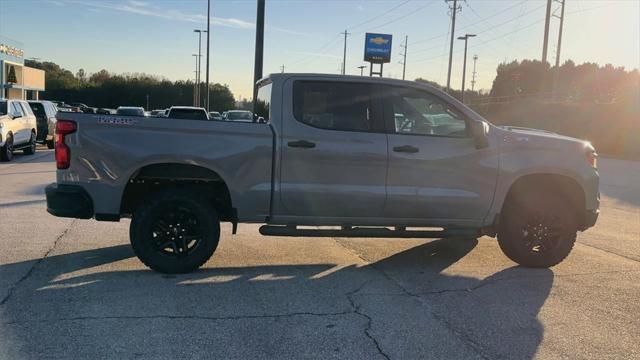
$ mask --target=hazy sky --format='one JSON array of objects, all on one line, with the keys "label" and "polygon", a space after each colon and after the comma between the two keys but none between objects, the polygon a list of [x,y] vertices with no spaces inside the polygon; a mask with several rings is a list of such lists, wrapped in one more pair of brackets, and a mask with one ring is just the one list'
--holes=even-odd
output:
[{"label": "hazy sky", "polygon": [[[192,29],[206,27],[206,0],[120,0],[0,0],[0,35],[24,43],[25,57],[53,61],[75,73],[80,67],[91,73],[103,68],[113,72],[141,72],[163,76],[172,80],[193,78],[197,36]],[[363,65],[364,32],[374,32],[394,34],[392,63],[385,65],[384,76],[402,77],[401,44],[408,35],[407,79],[422,77],[444,84],[446,80],[450,21],[448,6],[443,0],[343,1],[266,0],[265,73],[279,72],[282,64],[287,72],[340,72],[344,39],[339,33],[346,29],[350,34],[347,44],[347,73],[360,74],[356,66]],[[468,0],[461,3],[462,10],[456,22],[456,37],[470,32],[479,36],[469,40],[468,82],[473,65],[472,56],[478,54],[476,88],[490,88],[498,64],[506,60],[541,58],[545,0]],[[569,58],[579,63],[586,61],[636,68],[640,68],[640,0],[566,0],[562,61]],[[255,27],[255,1],[212,0],[212,80],[227,84],[236,95],[250,96],[252,86]],[[463,41],[455,40],[451,86],[458,89],[461,85]],[[549,61],[555,61],[558,19],[553,18],[550,32]],[[559,8],[555,1],[552,9]]]}]

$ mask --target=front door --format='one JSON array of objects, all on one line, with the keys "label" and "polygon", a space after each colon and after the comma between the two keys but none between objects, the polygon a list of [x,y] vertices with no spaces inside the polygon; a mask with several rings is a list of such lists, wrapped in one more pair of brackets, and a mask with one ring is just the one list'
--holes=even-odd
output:
[{"label": "front door", "polygon": [[[336,81],[290,80],[283,89],[293,95],[293,102],[287,101],[283,104],[283,128],[281,156],[280,198],[282,206],[280,214],[291,216],[307,216],[317,218],[338,218],[379,217],[383,216],[386,193],[385,187],[387,160],[387,137],[385,133],[381,106],[372,100],[373,89],[370,84]],[[286,93],[283,99],[292,99]]]},{"label": "front door", "polygon": [[397,87],[390,87],[387,93],[385,104],[385,115],[389,132],[389,163],[387,188],[388,198],[385,213],[387,217],[424,220],[468,220],[472,223],[483,219],[491,205],[497,178],[497,167],[486,158],[493,156],[490,149],[477,150],[467,125],[468,121],[456,107],[448,101],[426,90]]}]

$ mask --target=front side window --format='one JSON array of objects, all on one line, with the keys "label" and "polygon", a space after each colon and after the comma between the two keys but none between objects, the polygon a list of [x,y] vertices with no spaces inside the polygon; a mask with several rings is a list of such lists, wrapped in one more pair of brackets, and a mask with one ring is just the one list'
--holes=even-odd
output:
[{"label": "front side window", "polygon": [[0,101],[0,115],[6,115],[8,114],[7,103],[6,101]]},{"label": "front side window", "polygon": [[395,133],[400,134],[425,135],[455,137],[467,137],[465,121],[461,114],[441,99],[429,93],[415,90],[403,90],[401,89],[396,91],[393,100],[393,108]]},{"label": "front side window", "polygon": [[366,84],[341,82],[317,81],[295,81],[294,86],[294,115],[297,120],[311,126],[324,129],[367,132],[378,131],[374,125],[372,114],[372,106],[370,86]]}]

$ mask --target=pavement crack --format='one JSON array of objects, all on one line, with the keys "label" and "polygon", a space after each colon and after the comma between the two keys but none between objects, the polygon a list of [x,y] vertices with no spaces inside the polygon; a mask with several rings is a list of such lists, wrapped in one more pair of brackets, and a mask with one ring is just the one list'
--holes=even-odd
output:
[{"label": "pavement crack", "polygon": [[353,314],[353,311],[343,311],[339,312],[316,313],[314,312],[296,312],[281,314],[249,315],[227,316],[213,316],[191,315],[152,315],[130,316],[125,315],[121,316],[83,316],[64,318],[60,318],[33,320],[5,322],[3,325],[17,325],[25,323],[36,323],[51,322],[74,321],[97,320],[151,320],[156,319],[179,320],[196,320],[219,321],[233,320],[254,319],[271,319],[292,317],[301,316],[314,316],[318,317],[341,316]]},{"label": "pavement crack", "polygon": [[29,278],[34,271],[44,259],[48,257],[58,244],[61,240],[69,231],[76,221],[77,220],[73,220],[69,225],[54,241],[51,247],[47,250],[43,256],[36,260],[32,266],[28,270],[19,280],[10,286],[5,297],[0,301],[0,306],[5,305],[6,303],[11,297],[16,289],[25,281]]},{"label": "pavement crack", "polygon": [[363,289],[370,281],[365,281],[361,286],[345,295],[350,304],[353,309],[353,313],[354,313],[362,317],[366,320],[366,326],[364,330],[365,336],[370,339],[376,348],[378,353],[386,359],[389,360],[391,359],[389,355],[384,352],[381,345],[371,332],[372,328],[373,321],[372,317],[371,317],[361,310],[361,306],[357,305],[353,297],[357,293]]},{"label": "pavement crack", "polygon": [[636,262],[640,262],[638,258],[631,256],[621,254],[595,246],[580,242],[577,242],[576,244],[594,249],[600,251],[613,255],[621,257],[628,260]]}]

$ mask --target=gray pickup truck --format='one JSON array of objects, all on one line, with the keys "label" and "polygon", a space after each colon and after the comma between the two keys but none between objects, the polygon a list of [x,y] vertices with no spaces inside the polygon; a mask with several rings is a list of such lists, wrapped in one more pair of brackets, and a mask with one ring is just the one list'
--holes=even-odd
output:
[{"label": "gray pickup truck", "polygon": [[571,251],[578,232],[593,226],[598,218],[599,198],[596,152],[588,142],[532,129],[494,126],[459,101],[433,87],[420,83],[377,78],[310,74],[276,74],[259,81],[255,122],[234,122],[59,113],[56,143],[57,182],[46,187],[48,211],[55,216],[112,221],[131,217],[130,236],[133,249],[142,262],[159,272],[176,273],[194,271],[210,258],[218,245],[221,221],[231,222],[234,234],[238,223],[261,223],[260,234],[276,236],[422,238],[497,236],[500,248],[513,261],[529,267],[550,267],[562,261]]}]

